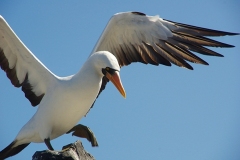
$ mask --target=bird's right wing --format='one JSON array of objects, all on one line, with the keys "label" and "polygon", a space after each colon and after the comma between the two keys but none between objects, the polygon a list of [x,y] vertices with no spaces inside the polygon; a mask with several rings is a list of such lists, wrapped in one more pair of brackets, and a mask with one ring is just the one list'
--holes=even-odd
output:
[{"label": "bird's right wing", "polygon": [[[171,66],[171,64],[190,69],[194,68],[187,62],[190,62],[208,65],[208,63],[190,51],[206,55],[215,56],[223,56],[207,48],[208,47],[234,47],[234,46],[207,38],[209,36],[239,35],[238,33],[234,33],[215,30],[194,26],[175,22],[163,19],[158,16],[149,16],[139,12],[122,12],[114,15],[109,21],[91,54],[97,51],[110,51],[117,59],[120,67],[128,65],[134,62],[140,62],[146,64],[161,65]],[[108,80],[104,76],[101,88],[98,95],[100,94],[107,84]]]},{"label": "bird's right wing", "polygon": [[15,87],[22,87],[22,91],[25,93],[25,97],[31,102],[32,106],[38,105],[42,99],[48,87],[56,80],[56,76],[41,63],[22,42],[7,23],[1,15],[0,17],[0,67],[5,71],[7,76]]},{"label": "bird's right wing", "polygon": [[141,62],[141,63],[157,65],[162,64],[170,67],[171,63],[184,68],[193,69],[186,61],[208,65],[209,64],[191,52],[192,51],[206,55],[223,56],[203,46],[212,47],[234,47],[234,46],[213,40],[205,36],[214,36],[237,35],[237,33],[233,33],[203,28],[175,22],[163,19],[158,16],[149,16],[139,12],[122,12],[114,15],[109,21],[101,36],[93,50],[92,54],[97,51],[108,51],[115,55],[121,67],[128,65],[134,62]]}]

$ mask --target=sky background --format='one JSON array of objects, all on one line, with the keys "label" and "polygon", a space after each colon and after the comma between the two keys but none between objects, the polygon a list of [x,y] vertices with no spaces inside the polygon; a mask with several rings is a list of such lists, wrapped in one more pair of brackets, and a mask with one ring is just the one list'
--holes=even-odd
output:
[{"label": "sky background", "polygon": [[[113,85],[109,83],[87,116],[79,122],[90,127],[96,135],[99,144],[98,148],[92,148],[88,141],[81,139],[86,150],[99,160],[115,159],[114,160],[130,159],[147,160],[145,159],[176,160],[182,159],[187,160],[239,160],[240,156],[240,61],[240,36],[217,37],[217,40],[234,45],[236,48],[220,49],[213,49],[225,56],[225,58],[200,56],[210,64],[209,66],[193,64],[194,71],[192,71],[174,66],[170,67],[145,65],[136,63],[121,69],[121,78],[127,94],[126,100],[120,95]],[[185,0],[181,1],[175,0],[168,1],[154,0],[144,0],[93,1],[38,1],[0,0],[0,14],[4,17],[15,32],[30,50],[54,73],[60,76],[66,76],[76,73],[88,57],[111,16],[117,12],[132,11],[139,11],[151,15],[159,15],[163,18],[174,21],[203,27],[232,32],[240,32],[240,0],[207,0],[197,1]],[[0,150],[6,147],[15,137],[20,129],[35,113],[37,108],[32,107],[21,90],[13,87],[3,71],[0,72]],[[11,159],[30,159],[35,152],[47,149],[45,144],[32,143],[25,150]],[[64,135],[50,142],[56,150],[60,150],[62,146],[74,142],[80,138]]]}]

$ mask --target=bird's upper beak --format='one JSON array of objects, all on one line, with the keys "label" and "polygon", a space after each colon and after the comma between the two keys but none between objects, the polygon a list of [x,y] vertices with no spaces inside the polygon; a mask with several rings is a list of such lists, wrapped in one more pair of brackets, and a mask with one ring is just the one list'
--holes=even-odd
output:
[{"label": "bird's upper beak", "polygon": [[118,71],[115,71],[111,73],[107,72],[106,73],[105,75],[115,86],[124,98],[126,98],[126,94],[122,84],[121,81],[120,76]]}]

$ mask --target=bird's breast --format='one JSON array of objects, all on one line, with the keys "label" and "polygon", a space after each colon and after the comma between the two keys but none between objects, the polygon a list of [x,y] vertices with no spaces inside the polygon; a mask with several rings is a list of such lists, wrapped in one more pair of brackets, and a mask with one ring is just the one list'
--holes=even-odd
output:
[{"label": "bird's breast", "polygon": [[[48,125],[47,127],[51,128],[52,132],[51,133],[51,140],[65,133],[70,130],[73,126],[77,124],[80,119],[87,113],[95,100],[99,91],[100,86],[100,82],[94,82],[89,83],[85,81],[85,84],[75,84],[73,81],[70,85],[68,83],[57,86],[46,94],[43,99],[36,116],[42,122],[43,126]],[[45,115],[41,117],[37,115]]]}]

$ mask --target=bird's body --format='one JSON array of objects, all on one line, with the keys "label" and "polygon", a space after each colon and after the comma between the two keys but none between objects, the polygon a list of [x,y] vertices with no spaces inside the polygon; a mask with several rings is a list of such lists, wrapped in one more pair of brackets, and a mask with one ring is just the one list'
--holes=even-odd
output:
[{"label": "bird's body", "polygon": [[[21,130],[17,137],[19,141],[23,139],[21,143],[32,142],[43,142],[44,138],[48,137],[52,139],[56,138],[70,130],[83,116],[87,113],[96,97],[101,86],[102,77],[93,70],[93,66],[90,66],[91,63],[85,63],[80,71],[75,75],[67,77],[61,78],[56,76],[55,82],[47,89],[46,93],[38,107],[37,111],[34,115],[29,121]],[[24,136],[29,135],[30,139],[24,140]],[[82,75],[87,72],[87,76]],[[89,79],[86,81],[83,79]],[[54,101],[51,100],[54,99]]]},{"label": "bird's body", "polygon": [[[96,98],[100,89],[103,75],[102,73],[96,71],[96,62],[101,60],[102,57],[111,56],[117,62],[116,58],[112,54],[108,52],[97,52],[90,57],[83,66],[77,74],[67,77],[56,77],[52,84],[47,90],[41,102],[38,107],[37,112],[33,116],[23,127],[20,131],[16,138],[17,142],[15,145],[23,144],[33,142],[43,142],[47,137],[51,140],[56,138],[64,134],[70,130],[84,115],[86,115],[92,104]],[[119,70],[119,66],[112,66],[117,70]]]},{"label": "bird's body", "polygon": [[15,87],[22,87],[22,91],[25,93],[25,97],[31,102],[32,106],[38,106],[37,112],[33,116],[22,128],[12,143],[0,152],[0,160],[18,153],[27,146],[30,142],[45,142],[49,149],[53,149],[49,141],[69,132],[77,123],[87,113],[94,103],[96,99],[105,87],[109,79],[125,98],[126,95],[121,82],[119,73],[121,67],[131,64],[133,62],[141,62],[147,64],[159,65],[160,64],[171,66],[171,63],[190,69],[194,69],[186,61],[208,65],[209,64],[189,51],[197,52],[202,54],[216,56],[223,56],[203,46],[222,47],[234,47],[230,45],[206,38],[205,36],[213,36],[236,35],[236,33],[225,32],[192,26],[165,20],[155,16],[148,16],[139,12],[126,12],[117,14],[112,17],[92,52],[77,74],[66,77],[59,77],[54,74],[43,65],[19,39],[4,19],[0,16],[0,65],[7,75]]}]

